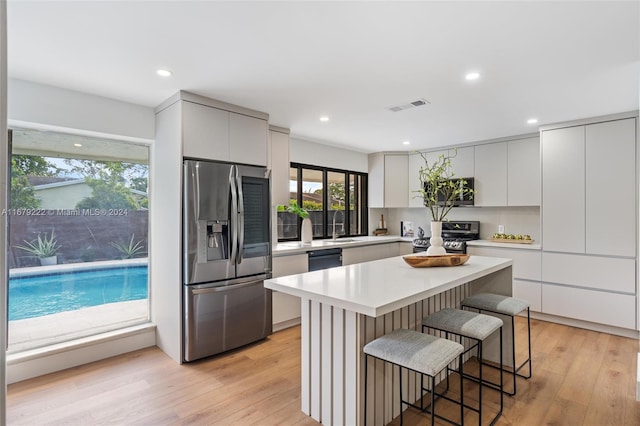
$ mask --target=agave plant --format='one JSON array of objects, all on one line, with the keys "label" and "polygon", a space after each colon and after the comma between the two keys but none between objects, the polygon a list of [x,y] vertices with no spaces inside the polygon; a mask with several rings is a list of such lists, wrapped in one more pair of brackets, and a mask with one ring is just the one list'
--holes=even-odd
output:
[{"label": "agave plant", "polygon": [[109,243],[118,250],[122,255],[122,259],[128,259],[132,258],[138,254],[144,253],[144,246],[142,240],[135,242],[135,234],[131,234],[133,235],[128,243],[114,242]]},{"label": "agave plant", "polygon": [[22,246],[15,246],[15,247],[31,253],[39,258],[45,258],[57,255],[60,249],[60,246],[56,240],[54,231],[52,230],[50,237],[48,239],[46,232],[43,238],[41,234],[38,234],[38,238],[30,242],[24,240],[26,245]]}]

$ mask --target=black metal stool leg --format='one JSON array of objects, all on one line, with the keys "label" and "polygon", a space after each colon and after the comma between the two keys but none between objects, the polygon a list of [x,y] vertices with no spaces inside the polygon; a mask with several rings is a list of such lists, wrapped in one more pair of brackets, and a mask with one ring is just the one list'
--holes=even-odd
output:
[{"label": "black metal stool leg", "polygon": [[367,422],[367,381],[368,377],[367,373],[368,365],[368,355],[365,354],[365,368],[364,373],[365,377],[364,384],[364,425],[366,426]]}]

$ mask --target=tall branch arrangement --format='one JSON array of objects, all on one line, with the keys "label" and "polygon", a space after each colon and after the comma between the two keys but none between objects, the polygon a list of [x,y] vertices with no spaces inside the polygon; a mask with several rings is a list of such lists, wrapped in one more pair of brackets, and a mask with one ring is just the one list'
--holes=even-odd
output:
[{"label": "tall branch arrangement", "polygon": [[[461,180],[454,180],[451,159],[457,155],[457,150],[454,149],[454,155],[440,154],[438,158],[430,164],[424,153],[419,152],[425,164],[419,168],[420,190],[414,191],[419,194],[415,198],[422,197],[424,205],[430,210],[433,221],[443,221],[449,212],[454,206],[455,199],[462,199],[470,195],[473,196],[474,191],[466,186],[467,181]],[[440,194],[440,202],[438,199]]]}]

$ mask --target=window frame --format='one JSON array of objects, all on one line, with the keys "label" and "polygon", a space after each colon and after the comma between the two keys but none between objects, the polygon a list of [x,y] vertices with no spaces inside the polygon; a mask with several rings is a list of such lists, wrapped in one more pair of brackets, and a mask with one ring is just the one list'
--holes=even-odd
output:
[{"label": "window frame", "polygon": [[[329,213],[331,211],[329,200],[329,196],[328,173],[337,173],[344,174],[345,178],[344,182],[345,188],[345,211],[349,211],[348,209],[349,203],[354,194],[356,195],[361,194],[360,201],[360,205],[356,205],[355,212],[360,216],[362,224],[360,233],[351,233],[351,214],[345,214],[345,233],[339,237],[351,237],[364,236],[368,235],[368,173],[307,164],[295,162],[290,162],[290,169],[296,169],[296,200],[299,206],[303,206],[303,170],[313,170],[322,172],[322,193],[323,197],[322,224],[322,235],[313,237],[313,239],[326,239],[332,237],[330,230]],[[279,238],[278,242],[297,241],[301,239],[302,218],[297,217],[297,231],[295,237],[285,238]],[[352,192],[349,185],[351,181],[352,176],[360,177],[360,185]]]}]

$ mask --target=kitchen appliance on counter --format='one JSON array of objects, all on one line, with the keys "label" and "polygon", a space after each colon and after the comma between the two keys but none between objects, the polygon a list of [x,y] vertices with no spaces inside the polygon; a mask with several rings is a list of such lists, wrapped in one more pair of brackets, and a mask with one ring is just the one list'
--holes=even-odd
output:
[{"label": "kitchen appliance on counter", "polygon": [[264,288],[263,281],[271,277],[272,258],[271,251],[269,172],[266,168],[198,160],[184,160],[183,235],[183,360],[188,362],[236,348],[261,339],[272,333],[272,311],[271,290]]},{"label": "kitchen appliance on counter", "polygon": [[[479,239],[480,233],[479,234],[480,221],[444,221],[442,224],[442,230],[443,246],[447,253],[457,253],[466,254],[467,248],[466,242]],[[413,240],[413,253],[426,251],[429,246],[429,237],[420,237]]]}]

